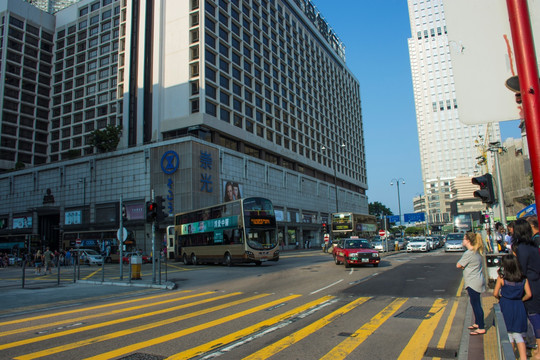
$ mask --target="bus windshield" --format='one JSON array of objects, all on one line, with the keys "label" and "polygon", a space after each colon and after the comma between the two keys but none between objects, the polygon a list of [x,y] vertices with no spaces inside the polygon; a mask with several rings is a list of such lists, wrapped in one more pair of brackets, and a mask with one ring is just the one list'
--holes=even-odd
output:
[{"label": "bus windshield", "polygon": [[247,233],[248,245],[252,248],[256,250],[266,250],[274,248],[276,245],[276,233],[275,229],[265,229],[251,228],[247,228],[246,231]]}]

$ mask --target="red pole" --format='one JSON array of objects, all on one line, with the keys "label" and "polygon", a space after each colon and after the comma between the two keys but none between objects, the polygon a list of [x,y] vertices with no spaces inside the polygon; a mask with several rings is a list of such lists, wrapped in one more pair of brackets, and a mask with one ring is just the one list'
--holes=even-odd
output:
[{"label": "red pole", "polygon": [[540,88],[537,64],[528,9],[527,0],[507,0],[507,5],[513,43],[517,67],[524,114],[528,145],[531,164],[535,198],[538,206],[540,199]]}]

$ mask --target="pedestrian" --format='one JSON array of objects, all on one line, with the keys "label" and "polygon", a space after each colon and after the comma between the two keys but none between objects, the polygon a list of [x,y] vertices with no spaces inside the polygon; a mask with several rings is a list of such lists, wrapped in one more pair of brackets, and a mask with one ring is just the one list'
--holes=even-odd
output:
[{"label": "pedestrian", "polygon": [[36,270],[35,274],[40,275],[41,275],[42,272],[43,258],[41,251],[42,250],[37,250],[37,251],[34,257],[34,261],[36,269]]},{"label": "pedestrian", "polygon": [[[536,340],[537,349],[540,349],[540,253],[533,239],[532,229],[526,219],[520,218],[514,222],[513,244],[512,249],[517,257],[522,272],[527,279],[531,288],[532,296],[530,299],[524,302],[528,318],[532,326]],[[540,360],[540,353],[538,350],[532,358]]]},{"label": "pedestrian", "polygon": [[493,294],[498,300],[510,340],[515,351],[517,347],[520,360],[527,360],[527,349],[525,341],[522,334],[527,333],[528,324],[527,315],[524,302],[532,297],[532,295],[528,280],[524,277],[519,264],[516,255],[511,254],[502,257],[499,273],[494,289]]},{"label": "pedestrian", "polygon": [[464,236],[463,241],[463,245],[467,250],[460,259],[456,265],[457,268],[463,269],[464,285],[469,295],[470,303],[474,313],[475,321],[469,328],[471,330],[470,335],[482,335],[486,333],[484,319],[484,314],[481,301],[481,294],[485,289],[485,279],[483,275],[482,266],[483,258],[482,260],[483,245],[482,240],[480,235],[473,232],[467,232]]},{"label": "pedestrian", "polygon": [[66,252],[65,257],[65,264],[66,266],[70,266],[71,265],[71,261],[72,253],[70,249],[69,248]]},{"label": "pedestrian", "polygon": [[45,273],[53,274],[52,273],[52,269],[50,268],[54,267],[53,261],[54,255],[50,250],[50,248],[48,247],[46,247],[46,251],[44,252],[43,256],[45,267]]},{"label": "pedestrian", "polygon": [[530,226],[532,231],[532,238],[535,244],[540,248],[540,238],[538,226],[538,220],[537,216],[528,216],[526,219]]}]

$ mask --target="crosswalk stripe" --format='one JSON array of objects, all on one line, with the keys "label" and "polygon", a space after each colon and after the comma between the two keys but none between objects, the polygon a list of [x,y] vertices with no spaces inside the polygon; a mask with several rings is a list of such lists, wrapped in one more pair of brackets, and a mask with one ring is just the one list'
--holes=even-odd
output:
[{"label": "crosswalk stripe", "polygon": [[84,360],[100,360],[109,359],[130,353],[137,350],[175,339],[190,334],[222,324],[239,318],[248,315],[291,300],[299,297],[302,295],[292,295],[249,309],[215,320],[176,332],[131,345],[89,358]]},{"label": "crosswalk stripe", "polygon": [[447,304],[447,300],[441,299],[437,299],[431,307],[430,313],[435,314],[428,319],[423,320],[406,346],[399,356],[398,360],[421,359],[426,351],[430,341],[439,322],[442,316],[444,308]]},{"label": "crosswalk stripe", "polygon": [[244,360],[266,359],[303,339],[309,335],[320,329],[328,324],[338,317],[342,316],[356,307],[370,299],[370,297],[361,297],[349,303],[335,311],[316,321],[307,326],[284,338],[279,341],[260,350],[243,359]]},{"label": "crosswalk stripe", "polygon": [[[71,310],[59,312],[55,312],[32,317],[28,318],[23,318],[15,320],[9,321],[2,321],[0,326],[4,326],[9,325],[44,319],[81,312],[85,312],[87,311],[122,305],[138,302],[154,299],[171,296],[171,293],[166,293],[164,294],[128,300],[100,305],[88,307],[79,308]],[[191,292],[191,290],[184,290],[179,293],[184,293]]]},{"label": "crosswalk stripe", "polygon": [[233,296],[241,294],[242,293],[233,293],[191,303],[181,305],[148,313],[144,313],[124,318],[116,319],[113,320],[86,326],[80,328],[72,329],[56,333],[44,335],[38,337],[0,345],[0,350],[6,349],[55,338],[72,334],[113,325],[142,318],[148,318],[148,317],[184,308],[186,308]]},{"label": "crosswalk stripe", "polygon": [[50,323],[45,323],[33,326],[16,329],[2,332],[0,332],[0,337],[26,332],[33,331],[44,328],[53,328],[53,327],[69,323],[77,322],[89,319],[112,315],[131,311],[164,304],[174,302],[186,300],[210,294],[214,294],[214,291],[210,291],[202,293],[190,295],[182,297],[175,298],[131,307],[127,308],[122,308],[101,313],[92,315],[83,316],[75,318],[70,318],[68,319]]},{"label": "crosswalk stripe", "polygon": [[166,359],[169,360],[190,359],[203,353],[211,351],[217,348],[237,341],[247,336],[258,332],[271,326],[288,319],[295,315],[307,310],[313,307],[329,300],[333,298],[333,296],[325,296],[318,299],[298,307],[279,315],[228,335],[212,341],[171,356]]},{"label": "crosswalk stripe", "polygon": [[371,319],[370,322],[366,323],[353,334],[340,343],[324,356],[320,360],[333,360],[344,359],[355,349],[361,344],[379,327],[399,309],[408,299],[403,298],[397,298]]}]

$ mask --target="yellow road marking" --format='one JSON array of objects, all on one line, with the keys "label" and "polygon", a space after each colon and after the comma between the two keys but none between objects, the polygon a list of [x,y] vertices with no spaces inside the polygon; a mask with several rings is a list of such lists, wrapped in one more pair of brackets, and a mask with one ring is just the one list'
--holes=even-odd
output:
[{"label": "yellow road marking", "polygon": [[[302,295],[290,295],[290,296],[280,299],[249,309],[221,318],[189,328],[173,333],[141,342],[115,350],[85,359],[88,360],[99,360],[115,358],[132,352],[141,349],[178,338],[190,334],[216,326],[268,308],[301,296]],[[126,335],[132,332],[130,331],[126,331]],[[95,342],[91,342],[92,345]]]},{"label": "yellow road marking", "polygon": [[342,316],[356,307],[370,299],[370,297],[362,297],[353,301],[333,312],[307,326],[284,338],[279,341],[260,350],[243,359],[245,360],[266,359],[301,340],[330,323],[335,319]]},{"label": "yellow road marking", "polygon": [[460,298],[463,290],[464,283],[464,280],[463,277],[458,288],[456,295],[456,297]]},{"label": "yellow road marking", "polygon": [[279,315],[228,335],[212,341],[171,356],[167,358],[167,360],[180,359],[190,359],[221,346],[231,343],[251,334],[258,332],[275,324],[285,320],[293,316],[294,315],[304,311],[333,298],[334,297],[328,295],[298,307]]},{"label": "yellow road marking", "polygon": [[398,360],[421,359],[425,352],[433,335],[438,323],[441,318],[443,313],[442,309],[447,305],[447,300],[441,299],[437,299],[429,311],[434,315],[430,318],[422,321],[409,342],[399,356]]},{"label": "yellow road marking", "polygon": [[[214,291],[207,292],[171,299],[164,300],[162,301],[125,308],[117,309],[102,313],[74,318],[71,318],[64,320],[51,323],[46,323],[29,327],[21,328],[3,332],[0,333],[0,337],[25,332],[32,331],[46,327],[49,328],[68,323],[72,323],[82,321],[88,319],[101,317],[136,310],[158,305],[179,301],[190,299],[197,297],[215,293]],[[118,304],[112,304],[116,306]]]},{"label": "yellow road marking", "polygon": [[231,294],[224,295],[209,299],[202,300],[195,302],[181,305],[156,311],[113,320],[82,327],[45,335],[30,339],[22,340],[6,344],[0,345],[0,350],[2,350],[18,346],[50,339],[81,332],[111,325],[115,325],[129,321],[152,316],[180,309],[202,304],[240,294],[241,293],[233,293]]},{"label": "yellow road marking", "polygon": [[365,324],[353,334],[347,338],[322,357],[321,360],[333,360],[344,359],[355,349],[361,344],[378,328],[403,305],[408,300],[404,298],[397,298],[391,303],[376,315],[369,322]]},{"label": "yellow road marking", "polygon": [[[83,312],[109,307],[121,305],[153,299],[174,295],[176,293],[168,293],[147,297],[134,299],[118,302],[88,307],[81,308],[60,312],[51,313],[37,316],[29,318],[25,318],[9,321],[5,321],[0,323],[1,327],[2,326],[20,323],[26,323],[32,321],[65,315],[79,312]],[[180,291],[180,293],[191,292],[191,290],[183,290],[185,291]]]},{"label": "yellow road marking", "polygon": [[[437,347],[438,349],[442,349],[446,346],[446,342],[449,336],[453,320],[457,311],[458,304],[458,300],[454,300],[453,305],[442,333],[441,337],[438,342]],[[431,360],[441,360],[441,358],[437,357],[435,357]]]}]

